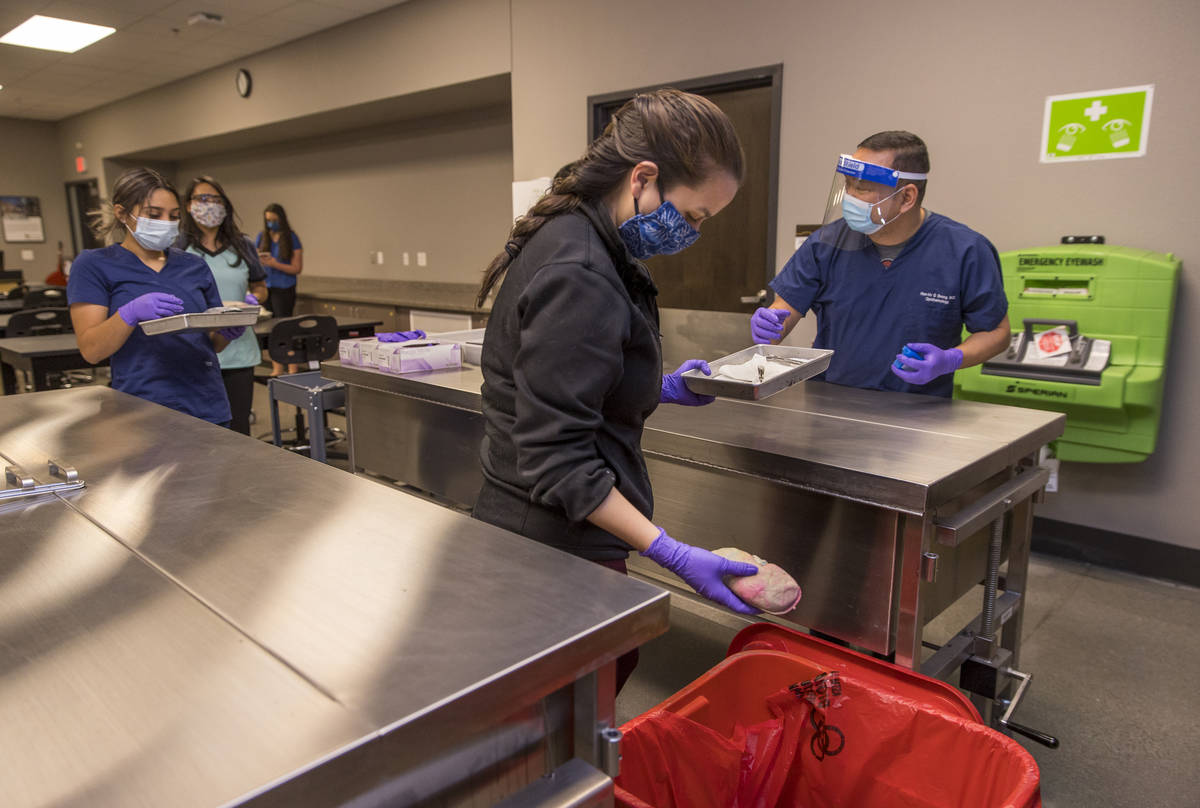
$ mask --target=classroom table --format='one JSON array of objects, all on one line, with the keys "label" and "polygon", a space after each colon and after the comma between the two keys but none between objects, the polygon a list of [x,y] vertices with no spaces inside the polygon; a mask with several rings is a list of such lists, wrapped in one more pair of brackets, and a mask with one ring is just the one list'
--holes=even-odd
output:
[{"label": "classroom table", "polygon": [[[55,372],[93,367],[80,355],[74,333],[0,339],[0,374],[2,378],[4,395],[17,394],[15,370],[20,369],[32,375],[34,391],[50,389],[48,375]],[[370,336],[382,321],[345,317],[337,317],[339,339]],[[270,329],[279,319],[266,319],[252,326],[261,348],[265,348]],[[97,365],[107,365],[109,361],[105,360]]]}]

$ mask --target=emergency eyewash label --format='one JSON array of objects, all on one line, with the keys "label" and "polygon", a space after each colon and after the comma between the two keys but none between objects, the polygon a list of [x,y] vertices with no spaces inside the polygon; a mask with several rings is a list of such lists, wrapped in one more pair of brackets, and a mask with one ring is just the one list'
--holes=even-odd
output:
[{"label": "emergency eyewash label", "polygon": [[1089,92],[1050,96],[1046,98],[1041,140],[1041,162],[1046,163],[1145,156],[1146,151],[1154,84]]}]

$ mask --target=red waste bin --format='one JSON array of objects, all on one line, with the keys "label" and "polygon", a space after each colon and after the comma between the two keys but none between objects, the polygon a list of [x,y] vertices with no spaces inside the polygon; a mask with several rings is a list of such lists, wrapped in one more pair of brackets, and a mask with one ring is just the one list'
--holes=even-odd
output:
[{"label": "red waste bin", "polygon": [[617,805],[632,808],[768,808],[778,806],[881,808],[1037,808],[1041,806],[1038,767],[1027,751],[1011,739],[982,725],[978,712],[962,694],[948,684],[794,631],[764,623],[745,628],[732,642],[727,659],[652,710],[629,721],[623,728],[621,773],[616,782]]}]

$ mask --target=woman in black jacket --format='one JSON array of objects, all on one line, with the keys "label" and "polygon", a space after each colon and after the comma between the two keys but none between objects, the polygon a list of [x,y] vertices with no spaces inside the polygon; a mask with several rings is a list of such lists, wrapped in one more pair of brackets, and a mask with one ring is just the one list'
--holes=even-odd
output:
[{"label": "woman in black jacket", "polygon": [[[755,613],[728,589],[721,576],[755,574],[755,565],[731,562],[702,549],[675,541],[652,522],[652,493],[640,445],[643,424],[659,403],[704,404],[713,399],[688,392],[680,373],[695,367],[710,373],[706,363],[691,359],[671,375],[663,376],[656,288],[640,259],[677,252],[695,242],[700,225],[731,202],[743,178],[743,159],[736,132],[727,117],[707,99],[673,89],[638,95],[623,106],[581,159],[560,170],[549,191],[514,226],[507,245],[487,269],[478,300],[480,305],[507,270],[489,317],[482,355],[485,436],[480,453],[485,481],[472,513],[477,518],[624,572],[628,553],[632,548],[679,575],[701,594],[738,612]],[[618,664],[618,689],[637,660],[631,654]]]}]

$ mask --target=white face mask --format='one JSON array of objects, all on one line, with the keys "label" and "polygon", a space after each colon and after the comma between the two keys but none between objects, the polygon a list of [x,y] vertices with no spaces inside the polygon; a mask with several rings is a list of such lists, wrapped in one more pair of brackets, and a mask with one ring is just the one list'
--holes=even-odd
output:
[{"label": "white face mask", "polygon": [[132,230],[126,225],[137,242],[145,249],[155,251],[165,251],[178,240],[179,226],[178,221],[151,219],[144,217],[137,217],[136,224],[136,230]]}]

